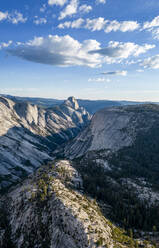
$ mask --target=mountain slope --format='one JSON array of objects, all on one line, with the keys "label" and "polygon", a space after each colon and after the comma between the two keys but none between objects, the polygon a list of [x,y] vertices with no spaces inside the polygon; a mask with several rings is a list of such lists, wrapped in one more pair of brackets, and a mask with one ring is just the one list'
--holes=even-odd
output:
[{"label": "mountain slope", "polygon": [[61,152],[64,157],[74,159],[77,165],[77,169],[82,175],[84,182],[85,189],[89,195],[103,201],[112,207],[111,216],[114,220],[121,223],[126,228],[131,228],[142,229],[152,231],[154,226],[159,228],[159,215],[158,211],[159,197],[159,181],[158,183],[159,172],[159,105],[145,105],[118,107],[108,109],[104,109],[96,113],[93,117],[89,126],[84,130],[73,140],[66,145]]},{"label": "mountain slope", "polygon": [[122,248],[135,247],[134,241],[123,233],[120,229],[115,227],[110,221],[103,216],[95,200],[86,197],[83,193],[83,183],[80,175],[74,168],[70,162],[65,160],[61,160],[40,168],[34,176],[24,182],[23,185],[18,187],[1,199],[0,242],[3,248],[9,248],[13,247],[22,248],[33,248],[37,247],[54,248],[94,248],[98,247],[113,248]]},{"label": "mountain slope", "polygon": [[64,151],[66,156],[76,157],[84,155],[88,151],[92,151],[94,150],[99,151],[103,149],[112,151],[113,152],[117,151],[124,147],[128,147],[132,145],[137,137],[139,135],[143,132],[147,133],[146,132],[152,128],[154,124],[158,125],[159,111],[159,105],[137,105],[135,106],[128,106],[122,107],[106,108],[99,111],[94,115],[90,124],[87,128],[76,137],[76,139],[71,142],[66,146]]},{"label": "mountain slope", "polygon": [[76,100],[72,97],[57,107],[46,109],[41,108],[36,105],[32,105],[27,103],[18,103],[3,97],[0,97],[0,124],[1,122],[0,134],[0,187],[5,188],[28,174],[41,165],[44,161],[53,159],[51,157],[52,151],[59,145],[75,137],[82,128],[87,125],[91,117],[83,108],[80,108]]}]

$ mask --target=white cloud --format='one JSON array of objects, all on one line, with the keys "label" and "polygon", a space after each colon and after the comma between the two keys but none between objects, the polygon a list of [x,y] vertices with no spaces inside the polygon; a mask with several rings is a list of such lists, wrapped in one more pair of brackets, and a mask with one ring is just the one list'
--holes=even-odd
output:
[{"label": "white cloud", "polygon": [[113,41],[109,42],[108,46],[104,48],[101,48],[101,44],[95,40],[85,40],[82,42],[80,42],[68,35],[62,36],[54,35],[50,35],[47,37],[36,37],[32,40],[28,42],[24,43],[19,43],[13,48],[7,50],[9,54],[22,58],[22,59],[38,63],[54,65],[61,66],[86,66],[94,68],[95,67],[100,67],[104,63],[110,64],[111,63],[118,63],[130,57],[136,57],[143,53],[145,53],[150,49],[154,48],[154,45],[145,44],[141,46],[130,42],[126,43]]},{"label": "white cloud", "polygon": [[19,22],[24,23],[27,21],[27,18],[24,18],[22,13],[21,13],[16,10],[15,11],[11,13],[5,12],[1,12],[0,10],[0,21],[7,20],[7,21],[12,23],[13,24],[18,24]]},{"label": "white cloud", "polygon": [[59,20],[66,18],[67,16],[71,16],[77,13],[79,2],[78,0],[71,0],[70,2],[63,11],[61,11],[59,18]]},{"label": "white cloud", "polygon": [[143,25],[143,29],[147,29],[155,27],[159,27],[159,16],[155,17],[151,22],[145,22]]},{"label": "white cloud", "polygon": [[111,80],[107,78],[103,77],[100,77],[96,78],[90,78],[89,77],[88,82],[109,82],[107,83],[111,82]]},{"label": "white cloud", "polygon": [[90,5],[84,4],[79,7],[79,12],[84,13],[89,13],[92,9],[92,7]]},{"label": "white cloud", "polygon": [[2,21],[8,18],[8,12],[1,12],[0,10],[0,21]]},{"label": "white cloud", "polygon": [[45,12],[46,8],[46,4],[43,4],[41,8],[40,7],[40,12],[43,12],[41,13]]},{"label": "white cloud", "polygon": [[103,56],[105,56],[105,62],[109,64],[110,63],[120,62],[124,59],[126,59],[131,56],[137,57],[138,56],[141,54],[145,53],[149,50],[154,48],[156,46],[154,45],[146,44],[142,45],[142,46],[131,42],[127,42],[127,43],[122,42],[110,41],[108,45],[108,47],[97,50],[93,50],[88,53],[95,54],[99,54]]},{"label": "white cloud", "polygon": [[156,28],[152,30],[151,31],[154,39],[158,39],[159,41],[159,28]]},{"label": "white cloud", "polygon": [[[114,32],[118,31],[125,32],[129,31],[131,32],[135,30],[139,29],[140,25],[140,24],[135,21],[127,21],[119,22],[115,20],[111,21],[110,20],[106,20],[102,17],[98,17],[100,18],[89,19],[88,17],[85,21],[85,23],[83,22],[84,25],[83,26],[84,28],[93,31],[97,31],[104,30],[104,32],[108,33],[114,31]],[[65,27],[67,28],[67,24]],[[71,27],[71,25],[68,26]],[[62,24],[61,25],[62,27]]]},{"label": "white cloud", "polygon": [[62,10],[58,19],[61,20],[67,17],[67,16],[71,16],[76,14],[77,13],[89,13],[92,9],[93,8],[89,5],[85,4],[79,6],[79,0],[70,0],[69,4]]},{"label": "white cloud", "polygon": [[90,19],[86,19],[86,23],[85,28],[90,30],[93,31],[98,31],[104,29],[104,28],[106,24],[106,19],[105,21],[103,17],[98,17],[100,18]]},{"label": "white cloud", "polygon": [[13,42],[11,40],[6,43],[7,42],[1,42],[0,45],[0,49],[9,47]]},{"label": "white cloud", "polygon": [[66,4],[67,2],[67,0],[48,0],[48,4],[51,5],[57,5],[62,6]]},{"label": "white cloud", "polygon": [[44,18],[36,18],[33,22],[37,25],[46,24],[47,22],[48,21]]},{"label": "white cloud", "polygon": [[81,43],[68,35],[64,36],[60,36],[56,35],[54,36],[50,35],[46,38],[40,37],[36,37],[32,40],[28,42],[15,47],[14,49],[8,49],[8,53],[14,56],[16,56],[26,60],[38,63],[54,65],[63,66],[80,66],[99,67],[101,64],[101,54],[89,54],[89,50],[100,49],[100,44],[95,40],[86,40]]},{"label": "white cloud", "polygon": [[143,29],[141,30],[148,30],[146,31],[151,32],[154,39],[159,39],[159,16],[155,17],[152,21],[148,22],[148,21],[143,24]]},{"label": "white cloud", "polygon": [[108,21],[105,27],[104,31],[107,33],[114,31],[114,32],[119,31],[123,32],[132,31],[139,29],[140,25],[135,21],[127,21],[119,22],[115,20],[113,21]]},{"label": "white cloud", "polygon": [[112,76],[110,75],[115,76],[126,76],[127,75],[127,71],[123,70],[124,71],[118,71],[104,72],[100,74],[105,75],[107,75]]},{"label": "white cloud", "polygon": [[12,13],[10,14],[8,14],[8,21],[12,23],[13,24],[17,24],[21,22],[21,23],[25,23],[27,20],[27,18],[24,18],[22,13],[21,13],[16,10]]},{"label": "white cloud", "polygon": [[144,67],[145,68],[155,69],[159,69],[159,54],[154,56],[153,56],[145,59],[140,65]]},{"label": "white cloud", "polygon": [[103,30],[107,33],[114,31],[114,32],[119,31],[123,32],[132,31],[139,29],[140,25],[135,21],[125,21],[119,22],[115,20],[112,21],[108,20],[103,19],[105,18],[100,17],[98,18],[92,19],[88,19],[86,20],[86,24],[85,28],[90,30],[93,31],[99,30]]},{"label": "white cloud", "polygon": [[106,0],[96,0],[96,3],[99,4],[101,3],[104,4],[106,3]]},{"label": "white cloud", "polygon": [[62,29],[67,28],[80,28],[84,22],[84,19],[80,18],[76,20],[71,22],[72,21],[69,21],[62,23],[58,25],[58,28]]}]

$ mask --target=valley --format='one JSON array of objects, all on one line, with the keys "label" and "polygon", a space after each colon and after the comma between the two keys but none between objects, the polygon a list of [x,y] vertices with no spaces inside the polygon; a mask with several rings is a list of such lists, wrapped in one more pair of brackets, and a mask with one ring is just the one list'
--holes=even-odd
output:
[{"label": "valley", "polygon": [[1,203],[0,242],[3,248],[41,247],[56,248],[68,247],[72,248],[99,247],[115,248],[138,247],[157,247],[157,240],[159,227],[158,222],[159,187],[158,182],[159,106],[154,104],[134,105],[105,108],[97,112],[92,116],[84,108],[79,106],[75,98],[71,97],[61,105],[48,109],[25,103],[16,103],[6,98],[1,98],[1,135],[0,139],[1,145],[1,169],[0,173],[1,183]]}]

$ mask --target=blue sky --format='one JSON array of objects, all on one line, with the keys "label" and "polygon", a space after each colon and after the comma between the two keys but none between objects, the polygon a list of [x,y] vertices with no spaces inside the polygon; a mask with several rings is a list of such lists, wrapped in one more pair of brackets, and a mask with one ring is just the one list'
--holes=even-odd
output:
[{"label": "blue sky", "polygon": [[0,5],[0,93],[23,96],[31,96],[63,99],[72,95],[77,98],[94,99],[99,99],[159,101],[159,0],[135,0],[131,1],[125,0],[34,0],[19,0],[15,1],[5,0],[1,0]]}]

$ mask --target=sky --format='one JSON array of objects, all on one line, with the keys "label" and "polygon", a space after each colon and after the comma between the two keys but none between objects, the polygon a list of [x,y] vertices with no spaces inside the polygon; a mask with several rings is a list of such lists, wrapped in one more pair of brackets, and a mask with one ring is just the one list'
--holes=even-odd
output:
[{"label": "sky", "polygon": [[0,93],[21,96],[52,98],[62,99],[72,96],[83,99],[133,100],[134,101],[159,101],[159,0],[135,0],[131,1],[125,0],[18,0],[14,1],[6,0],[0,0]]}]

